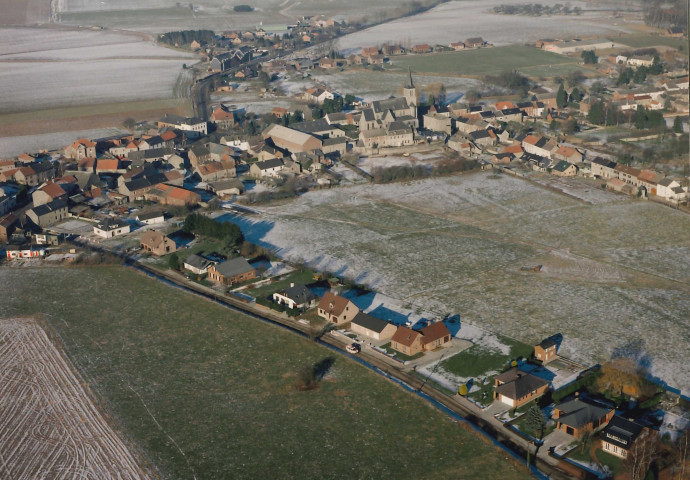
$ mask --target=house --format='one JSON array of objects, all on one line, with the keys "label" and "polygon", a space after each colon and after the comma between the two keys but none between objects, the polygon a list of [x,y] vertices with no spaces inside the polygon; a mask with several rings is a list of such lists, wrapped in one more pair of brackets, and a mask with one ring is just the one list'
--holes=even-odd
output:
[{"label": "house", "polygon": [[614,169],[616,165],[616,162],[609,160],[604,159],[601,157],[597,157],[591,161],[591,174],[595,177],[604,179],[617,178],[617,175]]},{"label": "house", "polygon": [[557,423],[556,428],[579,439],[584,433],[594,431],[609,422],[615,413],[614,409],[576,396],[574,399],[562,403],[554,407],[553,416]]},{"label": "house", "polygon": [[457,51],[465,49],[465,43],[463,42],[451,42],[448,47],[454,50]]},{"label": "house", "polygon": [[445,133],[449,135],[452,133],[452,119],[446,115],[435,113],[430,113],[423,116],[424,128],[432,131]]},{"label": "house", "polygon": [[657,185],[657,191],[656,195],[664,199],[669,200],[674,200],[677,194],[675,190],[680,187],[680,183],[672,178],[670,177],[664,177]]},{"label": "house", "polygon": [[412,48],[412,52],[416,54],[419,54],[430,53],[432,50],[431,46],[427,44],[417,44],[419,45],[414,45]]},{"label": "house", "polygon": [[378,47],[373,46],[371,47],[366,47],[362,48],[361,55],[363,57],[369,57],[374,56],[379,54],[379,50]]},{"label": "house", "polygon": [[18,218],[14,214],[10,213],[11,214],[6,215],[0,219],[0,243],[7,243],[12,234],[15,230],[18,222]]},{"label": "house", "polygon": [[227,179],[208,183],[207,189],[217,195],[218,197],[223,198],[230,196],[243,194],[245,191],[244,183],[238,179]]},{"label": "house", "polygon": [[327,100],[332,100],[335,98],[335,94],[328,90],[323,88],[318,87],[314,87],[306,90],[301,98],[306,101],[310,103],[323,104]]},{"label": "house", "polygon": [[192,206],[198,204],[201,200],[200,195],[192,191],[171,185],[159,184],[145,192],[143,196],[145,200],[157,202],[163,205],[184,206]]},{"label": "house", "polygon": [[68,217],[68,207],[67,202],[63,199],[58,199],[28,210],[26,213],[27,217],[36,225],[42,228],[52,225]]},{"label": "house", "polygon": [[32,198],[34,206],[40,206],[58,199],[67,199],[67,193],[58,183],[49,182],[44,185],[32,193]]},{"label": "house", "polygon": [[466,47],[467,48],[478,48],[484,46],[486,43],[483,39],[482,37],[471,37],[473,38],[469,38],[464,42]]},{"label": "house", "polygon": [[107,217],[96,224],[93,228],[93,233],[103,238],[110,238],[128,233],[130,232],[130,225],[119,219],[112,217]]},{"label": "house", "polygon": [[614,415],[609,422],[603,431],[601,437],[601,444],[603,450],[622,459],[626,459],[630,451],[638,441],[656,433],[633,420],[629,420],[619,416]]},{"label": "house", "polygon": [[156,256],[160,256],[175,252],[177,249],[176,244],[173,240],[159,232],[154,230],[147,230],[141,238],[140,245],[143,251],[151,253]]},{"label": "house", "polygon": [[161,211],[149,211],[149,212],[137,214],[136,219],[139,222],[148,225],[159,224],[165,222],[164,213]]},{"label": "house", "polygon": [[208,279],[219,284],[228,286],[248,281],[256,278],[256,270],[249,264],[245,258],[241,257],[237,257],[208,267]]},{"label": "house", "polygon": [[208,270],[214,263],[214,262],[205,258],[195,254],[190,254],[185,260],[183,264],[184,268],[196,274],[201,275],[206,274]]},{"label": "house", "polygon": [[72,144],[68,146],[64,149],[64,156],[76,160],[80,160],[86,157],[96,158],[96,143],[87,139],[83,138],[77,140]]},{"label": "house", "polygon": [[350,330],[355,333],[360,334],[375,340],[386,340],[394,335],[397,330],[397,327],[391,323],[375,317],[360,311],[354,318],[351,323]]},{"label": "house", "polygon": [[417,354],[423,352],[422,335],[420,332],[411,329],[403,326],[398,327],[391,340],[391,348],[406,355],[412,356]]},{"label": "house", "polygon": [[215,181],[237,176],[234,161],[230,161],[228,162],[211,162],[202,164],[197,166],[194,171],[203,182]]},{"label": "house", "polygon": [[283,170],[284,164],[283,160],[278,158],[274,158],[263,161],[258,161],[251,164],[249,172],[253,178],[276,177]]},{"label": "house", "polygon": [[422,344],[425,351],[434,350],[450,342],[452,336],[450,332],[443,322],[436,322],[421,329],[420,332],[423,336],[422,340]]},{"label": "house", "polygon": [[359,308],[350,300],[330,292],[326,292],[318,304],[317,314],[331,323],[338,325],[351,321],[359,312]]},{"label": "house", "polygon": [[546,364],[556,358],[557,347],[557,343],[551,338],[547,338],[534,347],[534,357],[543,364]]},{"label": "house", "polygon": [[574,164],[583,162],[583,154],[576,149],[572,147],[564,145],[560,145],[553,154],[552,157],[556,160],[564,160]]},{"label": "house", "polygon": [[284,305],[288,308],[293,309],[299,308],[304,309],[310,308],[315,305],[316,297],[305,285],[301,284],[296,285],[293,283],[290,287],[284,290],[274,293],[272,297],[274,302],[280,305]]},{"label": "house", "polygon": [[520,370],[515,367],[495,377],[494,394],[494,398],[511,407],[517,408],[544,394],[548,388],[548,382],[541,378],[526,372]]},{"label": "house", "polygon": [[552,167],[552,172],[554,175],[563,177],[568,176],[574,176],[577,174],[578,168],[574,165],[566,161],[561,160]]},{"label": "house", "polygon": [[178,115],[166,114],[158,121],[158,127],[161,128],[170,127],[187,132],[192,137],[196,137],[202,135],[207,135],[208,131],[208,125],[206,121],[198,118],[190,117],[183,117]]}]

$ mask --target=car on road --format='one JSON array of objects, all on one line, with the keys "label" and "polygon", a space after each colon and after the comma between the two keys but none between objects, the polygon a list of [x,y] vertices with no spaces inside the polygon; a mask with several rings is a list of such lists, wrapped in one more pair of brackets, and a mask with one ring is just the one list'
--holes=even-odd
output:
[{"label": "car on road", "polygon": [[356,354],[360,352],[361,350],[361,345],[360,345],[356,343],[353,343],[346,346],[346,351],[351,354]]}]

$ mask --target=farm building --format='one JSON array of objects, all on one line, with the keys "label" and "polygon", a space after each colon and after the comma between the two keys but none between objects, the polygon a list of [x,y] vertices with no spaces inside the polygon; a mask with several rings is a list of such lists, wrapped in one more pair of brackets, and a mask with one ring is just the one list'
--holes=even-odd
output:
[{"label": "farm building", "polygon": [[275,124],[268,127],[262,134],[264,139],[270,139],[275,146],[286,149],[293,153],[314,151],[313,150],[322,148],[322,141],[318,138],[312,135],[296,130]]}]

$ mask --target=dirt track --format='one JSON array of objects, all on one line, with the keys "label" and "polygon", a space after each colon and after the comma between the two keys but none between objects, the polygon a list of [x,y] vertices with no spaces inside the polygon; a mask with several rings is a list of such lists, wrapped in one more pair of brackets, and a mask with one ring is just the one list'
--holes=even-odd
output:
[{"label": "dirt track", "polygon": [[153,478],[129,449],[122,438],[110,427],[93,402],[81,380],[70,367],[62,353],[55,347],[37,321],[31,318],[0,319],[0,440],[0,478],[19,480],[31,480],[39,478],[62,479],[90,478],[99,479],[146,479]]}]

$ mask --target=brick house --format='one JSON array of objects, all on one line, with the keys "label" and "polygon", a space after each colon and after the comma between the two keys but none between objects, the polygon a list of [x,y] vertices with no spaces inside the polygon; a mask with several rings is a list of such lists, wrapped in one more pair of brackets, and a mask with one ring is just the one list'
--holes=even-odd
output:
[{"label": "brick house", "polygon": [[583,399],[577,396],[573,399],[562,403],[553,408],[553,417],[557,423],[556,428],[579,439],[586,432],[596,430],[609,422],[614,415],[615,411],[610,407]]},{"label": "brick house", "polygon": [[157,256],[165,255],[176,251],[177,249],[175,242],[168,237],[157,231],[151,230],[145,232],[140,241],[140,244],[143,250]]},{"label": "brick house", "polygon": [[329,322],[337,325],[352,321],[352,320],[359,312],[359,308],[350,300],[330,292],[326,292],[318,304],[317,314]]},{"label": "brick house", "polygon": [[556,358],[557,343],[551,338],[547,338],[539,344],[534,347],[534,357],[543,364],[546,364]]},{"label": "brick house", "polygon": [[423,351],[422,334],[419,332],[403,326],[397,327],[397,329],[391,340],[391,348],[406,355],[412,356]]},{"label": "brick house", "polygon": [[507,371],[495,377],[494,394],[494,399],[512,407],[517,408],[544,394],[548,388],[548,381],[514,367]]},{"label": "brick house", "polygon": [[238,257],[233,259],[208,267],[208,279],[222,285],[232,285],[250,280],[256,278],[256,270],[249,264],[245,258]]}]

